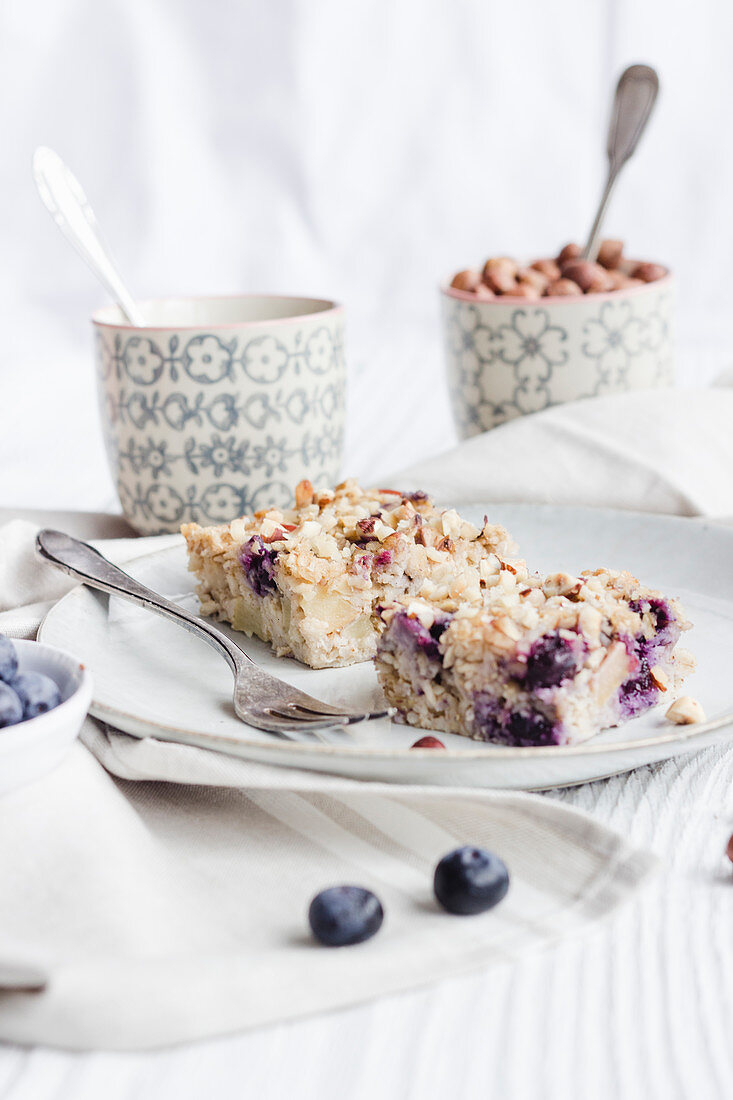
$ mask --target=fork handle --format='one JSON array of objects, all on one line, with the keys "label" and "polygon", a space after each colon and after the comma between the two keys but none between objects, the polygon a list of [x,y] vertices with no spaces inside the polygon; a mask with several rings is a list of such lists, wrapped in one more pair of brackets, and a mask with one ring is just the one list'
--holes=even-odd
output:
[{"label": "fork handle", "polygon": [[115,596],[128,600],[179,624],[208,643],[225,657],[236,675],[245,662],[252,663],[249,657],[218,629],[143,585],[111,562],[89,544],[54,529],[42,529],[36,537],[36,547],[41,556],[68,574],[88,585]]}]

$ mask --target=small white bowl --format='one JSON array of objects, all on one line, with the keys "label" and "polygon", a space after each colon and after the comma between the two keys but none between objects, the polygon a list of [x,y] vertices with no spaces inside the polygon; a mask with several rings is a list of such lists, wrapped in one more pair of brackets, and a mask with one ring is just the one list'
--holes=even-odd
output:
[{"label": "small white bowl", "polygon": [[518,416],[533,413],[557,404],[635,389],[669,386],[674,382],[673,277],[670,273],[657,281],[608,293],[595,293],[571,297],[553,297],[530,301],[507,295],[485,301],[444,284],[441,289],[445,351],[454,420],[462,438],[468,438]]},{"label": "small white bowl", "polygon": [[19,672],[33,671],[45,674],[55,681],[60,691],[62,703],[52,710],[12,726],[0,728],[0,795],[16,789],[47,773],[57,766],[78,734],[91,702],[92,690],[92,676],[77,659],[54,647],[36,642],[12,639],[19,657]]}]

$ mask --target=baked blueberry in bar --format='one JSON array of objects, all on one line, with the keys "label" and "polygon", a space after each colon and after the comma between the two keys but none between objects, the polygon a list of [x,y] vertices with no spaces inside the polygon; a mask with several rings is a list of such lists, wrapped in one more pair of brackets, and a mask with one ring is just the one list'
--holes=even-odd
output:
[{"label": "baked blueberry in bar", "polygon": [[457,597],[477,601],[486,578],[499,573],[514,549],[505,529],[485,523],[481,531],[452,510],[438,510],[423,492],[404,493],[390,489],[364,490],[351,479],[330,490],[316,492],[308,481],[296,486],[295,508],[262,510],[222,526],[204,527],[192,523],[181,527],[189,552],[189,569],[197,576],[201,612],[229,622],[234,628],[269,642],[278,655],[291,654],[313,668],[341,666],[373,658],[383,623],[377,609],[388,602],[419,595],[427,598],[448,585]]},{"label": "baked blueberry in bar", "polygon": [[402,601],[381,611],[387,625],[379,641],[376,663],[379,680],[389,703],[398,709],[399,720],[420,727],[467,735],[477,740],[523,746],[558,745],[585,740],[604,727],[616,725],[669,698],[695,663],[690,654],[675,647],[682,631],[689,627],[679,603],[643,586],[630,573],[599,570],[579,576],[529,574],[522,562],[515,562],[487,579],[479,602],[457,601],[448,588],[432,600]]}]

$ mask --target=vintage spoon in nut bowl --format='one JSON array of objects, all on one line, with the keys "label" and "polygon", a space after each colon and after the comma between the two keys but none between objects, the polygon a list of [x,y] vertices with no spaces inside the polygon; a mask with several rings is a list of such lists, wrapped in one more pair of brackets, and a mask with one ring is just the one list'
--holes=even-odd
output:
[{"label": "vintage spoon in nut bowl", "polygon": [[587,261],[595,261],[598,251],[602,224],[610,198],[622,168],[634,153],[654,107],[659,89],[659,79],[655,70],[648,65],[638,64],[629,67],[622,73],[616,88],[608,134],[607,149],[609,168],[604,190],[582,258]]},{"label": "vintage spoon in nut bowl", "polygon": [[40,197],[64,235],[115,299],[129,323],[137,327],[144,327],[146,323],[141,311],[126,286],[103,238],[95,215],[82,187],[57,153],[49,148],[41,146],[36,149],[33,158],[33,175]]}]

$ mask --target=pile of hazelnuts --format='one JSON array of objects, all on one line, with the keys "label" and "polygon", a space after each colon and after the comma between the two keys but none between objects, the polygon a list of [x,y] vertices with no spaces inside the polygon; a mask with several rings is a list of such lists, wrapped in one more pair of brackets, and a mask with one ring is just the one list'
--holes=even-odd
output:
[{"label": "pile of hazelnuts", "polygon": [[482,271],[469,269],[458,272],[451,281],[451,287],[470,294],[481,300],[504,296],[534,300],[544,297],[567,297],[616,291],[656,281],[667,274],[667,269],[660,264],[627,260],[623,255],[623,241],[607,239],[602,241],[596,263],[581,259],[581,248],[575,243],[568,243],[555,259],[539,259],[525,267],[509,257],[494,257],[487,260]]}]

